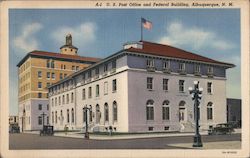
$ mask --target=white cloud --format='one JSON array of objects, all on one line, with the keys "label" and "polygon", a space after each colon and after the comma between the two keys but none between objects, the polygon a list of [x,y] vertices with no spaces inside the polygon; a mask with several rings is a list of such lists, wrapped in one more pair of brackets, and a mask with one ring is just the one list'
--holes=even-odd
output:
[{"label": "white cloud", "polygon": [[38,49],[39,45],[39,44],[38,40],[34,37],[35,34],[43,28],[43,26],[39,23],[33,23],[23,26],[22,30],[20,35],[15,38],[14,38],[13,42],[16,49],[20,49],[26,53],[33,50]]},{"label": "white cloud", "polygon": [[166,31],[167,34],[157,40],[161,43],[166,44],[178,46],[190,46],[194,49],[197,50],[201,48],[206,47],[214,48],[220,50],[225,50],[230,49],[234,47],[232,43],[219,38],[216,34],[210,31],[202,29],[203,28],[184,26],[182,23],[178,22],[172,22],[171,24],[167,26]]},{"label": "white cloud", "polygon": [[73,45],[79,48],[80,49],[84,49],[85,46],[87,46],[95,41],[96,37],[95,33],[96,33],[97,28],[95,23],[89,22],[85,22],[87,23],[83,23],[78,26],[72,27],[63,26],[59,28],[54,32],[52,33],[52,37],[54,41],[57,45],[61,46],[65,44],[65,36],[70,33],[72,35],[73,41]]}]

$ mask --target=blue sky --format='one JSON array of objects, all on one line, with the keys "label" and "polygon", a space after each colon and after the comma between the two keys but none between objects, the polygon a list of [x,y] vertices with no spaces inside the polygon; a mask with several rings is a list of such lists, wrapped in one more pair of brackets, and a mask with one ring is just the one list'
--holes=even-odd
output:
[{"label": "blue sky", "polygon": [[140,18],[143,17],[153,23],[153,28],[150,30],[144,30],[144,40],[149,41],[167,44],[180,48],[211,58],[218,60],[235,64],[236,67],[227,71],[227,97],[236,98],[241,98],[240,87],[240,20],[240,9],[49,9],[9,9],[9,28],[10,82],[10,114],[17,114],[18,108],[17,104],[18,88],[17,63],[29,52],[33,50],[41,50],[53,52],[59,52],[59,47],[65,44],[65,35],[71,33],[73,37],[73,44],[79,48],[79,55],[104,58],[120,50],[125,42],[140,40]]}]

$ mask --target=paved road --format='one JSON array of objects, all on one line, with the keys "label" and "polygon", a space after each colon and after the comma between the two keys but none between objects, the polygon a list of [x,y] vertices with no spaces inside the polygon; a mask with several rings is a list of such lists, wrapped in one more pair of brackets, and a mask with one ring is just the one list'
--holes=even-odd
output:
[{"label": "paved road", "polygon": [[[10,149],[38,149],[171,149],[175,149],[179,147],[168,146],[168,144],[183,143],[189,143],[193,141],[193,136],[186,136],[155,138],[140,138],[136,139],[118,140],[88,140],[76,138],[61,137],[51,136],[40,136],[36,134],[10,134]],[[241,134],[234,134],[232,135],[222,135],[206,136],[202,136],[203,143],[209,142],[224,141],[241,141]]]}]

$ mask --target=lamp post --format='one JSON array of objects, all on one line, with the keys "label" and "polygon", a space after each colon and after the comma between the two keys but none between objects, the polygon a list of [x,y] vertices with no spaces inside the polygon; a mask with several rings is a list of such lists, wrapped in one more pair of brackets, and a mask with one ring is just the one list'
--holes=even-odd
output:
[{"label": "lamp post", "polygon": [[44,112],[40,115],[42,115],[42,124],[44,130],[44,117],[46,114]]},{"label": "lamp post", "polygon": [[201,147],[203,146],[200,133],[199,132],[199,111],[198,107],[200,103],[199,99],[200,100],[202,96],[202,94],[203,88],[199,88],[199,81],[194,81],[194,89],[191,87],[189,87],[189,91],[191,95],[192,93],[192,100],[194,100],[194,108],[195,124],[195,134],[194,138],[193,147]]},{"label": "lamp post", "polygon": [[85,114],[85,130],[86,128],[85,133],[85,139],[89,139],[88,125],[88,121],[87,112],[89,109],[89,113],[92,109],[90,106],[90,108],[86,106],[88,105],[85,105],[83,109]]}]

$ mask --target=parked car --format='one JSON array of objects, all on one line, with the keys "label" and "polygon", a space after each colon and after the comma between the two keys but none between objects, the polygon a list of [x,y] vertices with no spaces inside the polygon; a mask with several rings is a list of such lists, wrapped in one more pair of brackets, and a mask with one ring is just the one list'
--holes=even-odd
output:
[{"label": "parked car", "polygon": [[218,124],[214,127],[212,127],[212,128],[208,130],[208,134],[211,135],[227,134],[232,134],[230,133],[234,132],[234,129],[232,125],[227,123],[222,123],[224,124]]},{"label": "parked car", "polygon": [[14,124],[15,125],[10,125],[9,128],[9,133],[20,133],[20,127],[19,126]]},{"label": "parked car", "polygon": [[54,135],[54,133],[53,126],[48,125],[44,125],[42,130],[40,130],[40,136],[43,135],[43,136],[46,135],[50,135],[50,136]]}]

